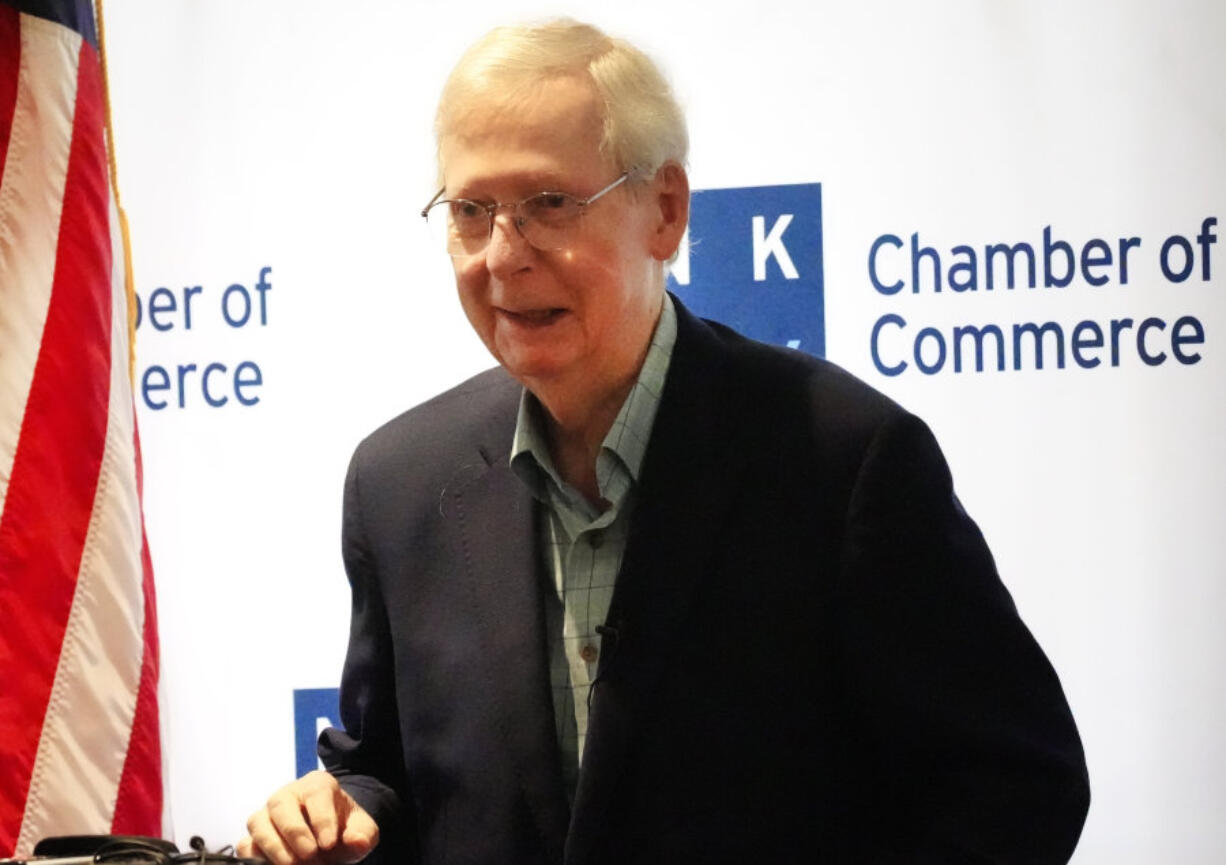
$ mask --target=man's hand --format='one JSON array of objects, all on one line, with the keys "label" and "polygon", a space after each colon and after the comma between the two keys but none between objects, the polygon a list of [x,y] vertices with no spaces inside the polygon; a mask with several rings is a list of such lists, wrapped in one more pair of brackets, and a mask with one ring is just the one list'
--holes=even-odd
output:
[{"label": "man's hand", "polygon": [[340,788],[335,778],[327,772],[316,770],[283,787],[271,796],[264,807],[249,817],[247,824],[249,835],[238,842],[237,852],[240,857],[263,858],[277,865],[295,865],[299,863],[330,865],[354,862],[364,857],[378,844],[379,830],[371,816]]}]

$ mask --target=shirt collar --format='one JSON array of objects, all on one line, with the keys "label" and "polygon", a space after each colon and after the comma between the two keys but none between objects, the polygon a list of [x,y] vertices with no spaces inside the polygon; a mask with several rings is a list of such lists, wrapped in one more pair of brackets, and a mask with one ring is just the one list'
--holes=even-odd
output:
[{"label": "shirt collar", "polygon": [[[677,321],[672,298],[665,292],[660,317],[639,374],[603,441],[597,464],[597,479],[603,496],[611,501],[621,498],[622,490],[612,497],[610,486],[618,486],[615,478],[623,472],[627,474],[629,482],[637,482],[658,407],[676,339]],[[567,489],[556,471],[549,454],[542,415],[543,409],[535,397],[525,389],[521,395],[510,460],[512,469],[539,500],[546,501],[546,482],[550,481],[560,489]]]}]

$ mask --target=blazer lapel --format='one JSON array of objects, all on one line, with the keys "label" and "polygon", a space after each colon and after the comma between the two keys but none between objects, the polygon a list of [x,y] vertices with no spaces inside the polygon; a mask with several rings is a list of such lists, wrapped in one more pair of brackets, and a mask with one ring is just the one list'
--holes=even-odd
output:
[{"label": "blazer lapel", "polygon": [[480,449],[486,468],[453,493],[473,607],[478,611],[484,655],[487,660],[485,689],[490,701],[483,707],[502,735],[502,743],[514,764],[522,792],[552,861],[559,860],[570,814],[563,787],[545,645],[540,571],[533,497],[509,468],[508,459],[514,414],[509,429],[498,423]]},{"label": "blazer lapel", "polygon": [[722,523],[721,515],[728,507],[737,484],[735,455],[727,432],[729,420],[723,412],[725,355],[713,333],[677,303],[678,336],[636,495],[629,538],[610,608],[608,625],[616,631],[612,647],[608,633],[592,697],[587,739],[567,845],[566,862],[590,862],[602,848],[602,838],[618,808],[620,777],[632,753],[636,734],[650,718],[653,702],[677,642],[691,626],[692,597],[711,558],[710,532]]}]

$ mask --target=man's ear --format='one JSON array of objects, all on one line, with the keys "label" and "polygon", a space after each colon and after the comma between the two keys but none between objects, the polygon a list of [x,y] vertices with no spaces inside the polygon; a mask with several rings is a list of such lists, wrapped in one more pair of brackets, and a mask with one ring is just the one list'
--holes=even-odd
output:
[{"label": "man's ear", "polygon": [[688,177],[683,167],[676,162],[668,161],[659,168],[652,180],[649,188],[652,199],[658,210],[653,212],[652,234],[649,241],[650,252],[656,260],[667,261],[676,251],[686,230],[689,215],[690,195]]}]

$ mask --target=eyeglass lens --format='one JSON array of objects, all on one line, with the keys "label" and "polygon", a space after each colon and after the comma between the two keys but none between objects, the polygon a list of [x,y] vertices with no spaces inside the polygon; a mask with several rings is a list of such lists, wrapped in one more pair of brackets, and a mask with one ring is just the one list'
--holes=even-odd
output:
[{"label": "eyeglass lens", "polygon": [[500,205],[494,208],[477,202],[461,199],[439,202],[428,211],[427,220],[433,231],[443,233],[441,240],[450,254],[475,254],[481,252],[487,245],[493,229],[494,210],[505,208],[511,209],[516,228],[528,243],[541,250],[555,250],[565,247],[573,238],[583,209],[578,199],[568,194],[548,192],[535,195],[515,205]]}]

